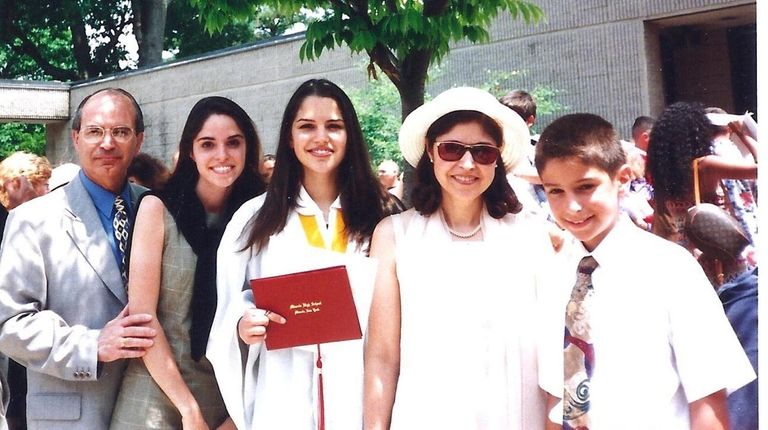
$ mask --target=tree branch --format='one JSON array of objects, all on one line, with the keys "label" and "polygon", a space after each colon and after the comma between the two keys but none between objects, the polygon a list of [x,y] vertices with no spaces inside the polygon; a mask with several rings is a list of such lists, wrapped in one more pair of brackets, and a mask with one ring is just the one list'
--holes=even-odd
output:
[{"label": "tree branch", "polygon": [[365,0],[358,0],[356,1],[352,0],[350,4],[356,4],[357,13],[361,16],[369,17],[368,10],[368,2]]},{"label": "tree branch", "polygon": [[133,32],[139,46],[142,46],[144,42],[143,15],[143,3],[139,0],[131,0],[131,6],[133,13],[133,17],[132,21],[133,25]]},{"label": "tree branch", "polygon": [[35,43],[28,38],[11,20],[5,21],[7,33],[21,42],[21,46],[16,46],[12,43],[7,44],[16,52],[28,56],[47,74],[56,80],[65,81],[75,80],[79,77],[74,71],[55,66],[45,59]]},{"label": "tree branch", "polygon": [[406,55],[402,62],[401,73],[403,84],[397,89],[400,91],[402,104],[402,117],[403,119],[416,108],[424,103],[424,97],[427,73],[432,58],[434,54],[433,49],[424,49],[412,51]]},{"label": "tree branch", "polygon": [[423,0],[423,15],[426,17],[431,17],[438,16],[443,14],[447,8],[448,4],[448,0]]},{"label": "tree branch", "polygon": [[333,9],[337,10],[341,16],[341,14],[345,14],[352,15],[358,13],[352,7],[352,5],[344,2],[340,0],[330,0],[331,4],[335,7]]},{"label": "tree branch", "polygon": [[[10,28],[13,24],[16,17],[16,0],[0,0],[0,23],[2,23],[4,27]],[[10,44],[14,38],[8,36],[11,36],[10,32],[4,31],[0,31],[0,40],[6,41],[6,43]],[[1,30],[3,27],[0,27]]]},{"label": "tree branch", "polygon": [[90,48],[85,30],[83,19],[78,20],[73,20],[69,27],[72,35],[73,49],[73,54],[80,73],[79,74],[81,78],[88,78],[96,76],[97,74],[90,56]]},{"label": "tree branch", "polygon": [[125,26],[127,25],[128,19],[123,15],[115,13],[111,17],[111,18],[104,23],[105,34],[107,35],[108,42],[101,46],[103,50],[112,50],[120,43],[119,38],[122,33]]},{"label": "tree branch", "polygon": [[103,45],[102,44],[102,49],[106,51],[110,51],[116,48],[120,41],[118,36],[111,34],[109,38],[108,37],[108,42]]},{"label": "tree branch", "polygon": [[107,37],[110,41],[105,45],[111,48],[115,46],[112,42],[114,40],[119,36],[119,26],[116,20],[120,18],[113,17],[113,19],[106,20],[104,23],[104,31],[103,35]]},{"label": "tree branch", "polygon": [[375,45],[373,49],[368,52],[371,61],[368,72],[375,77],[375,68],[372,68],[373,64],[377,65],[399,90],[402,85],[403,78],[401,73],[399,60],[397,58],[388,47],[379,42]]}]

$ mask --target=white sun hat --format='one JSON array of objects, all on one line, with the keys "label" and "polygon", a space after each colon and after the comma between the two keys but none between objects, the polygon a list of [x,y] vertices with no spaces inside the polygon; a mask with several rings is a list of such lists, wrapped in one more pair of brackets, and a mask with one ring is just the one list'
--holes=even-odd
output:
[{"label": "white sun hat", "polygon": [[530,143],[530,135],[528,127],[520,116],[509,108],[503,105],[494,97],[486,91],[470,87],[457,87],[445,91],[416,109],[404,120],[399,132],[399,142],[402,155],[409,164],[416,167],[424,152],[427,143],[426,136],[427,131],[436,120],[449,113],[462,110],[477,111],[486,115],[495,121],[502,130],[501,156],[506,172],[510,172],[524,156]]}]

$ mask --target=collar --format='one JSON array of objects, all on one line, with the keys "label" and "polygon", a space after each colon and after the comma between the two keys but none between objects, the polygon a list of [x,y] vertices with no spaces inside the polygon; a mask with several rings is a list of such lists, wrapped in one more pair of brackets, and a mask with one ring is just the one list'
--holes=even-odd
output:
[{"label": "collar", "polygon": [[[303,185],[301,185],[297,199],[296,211],[302,215],[313,215],[323,213],[317,204],[307,192]],[[340,196],[338,196],[331,205],[331,209],[341,210],[342,206],[341,205]]]},{"label": "collar", "polygon": [[586,250],[580,241],[577,245],[577,249],[585,256],[591,254],[600,265],[608,264],[612,266],[615,265],[615,260],[624,258],[626,255],[626,243],[630,243],[628,237],[636,232],[635,230],[639,231],[639,228],[633,225],[627,216],[620,216],[613,228],[591,253]]},{"label": "collar", "polygon": [[[86,190],[90,196],[95,206],[100,213],[107,218],[111,217],[114,203],[116,195],[102,187],[93,181],[81,170],[78,174]],[[126,182],[121,190],[120,194],[127,203],[130,211],[131,205],[130,193],[128,183]]]}]

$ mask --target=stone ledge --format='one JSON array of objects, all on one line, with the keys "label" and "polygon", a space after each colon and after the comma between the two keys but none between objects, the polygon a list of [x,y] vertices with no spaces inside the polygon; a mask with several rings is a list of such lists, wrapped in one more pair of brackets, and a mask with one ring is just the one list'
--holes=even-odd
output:
[{"label": "stone ledge", "polygon": [[70,85],[63,83],[15,80],[0,80],[0,122],[10,122],[15,121],[40,123],[69,120],[69,114]]}]

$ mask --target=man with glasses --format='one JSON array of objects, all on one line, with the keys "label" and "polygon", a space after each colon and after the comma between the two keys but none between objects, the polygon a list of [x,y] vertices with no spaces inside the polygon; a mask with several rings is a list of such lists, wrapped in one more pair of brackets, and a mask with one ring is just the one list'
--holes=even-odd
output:
[{"label": "man with glasses", "polygon": [[126,179],[128,166],[142,145],[144,128],[141,110],[134,98],[122,89],[106,88],[91,94],[80,103],[73,118],[71,136],[82,170],[69,184],[20,206],[9,215],[0,260],[0,350],[28,368],[27,420],[29,429],[107,429],[127,357],[141,357],[153,342],[154,330],[145,326],[152,316],[145,314],[128,315],[124,259],[127,233],[141,188],[129,184]]}]

